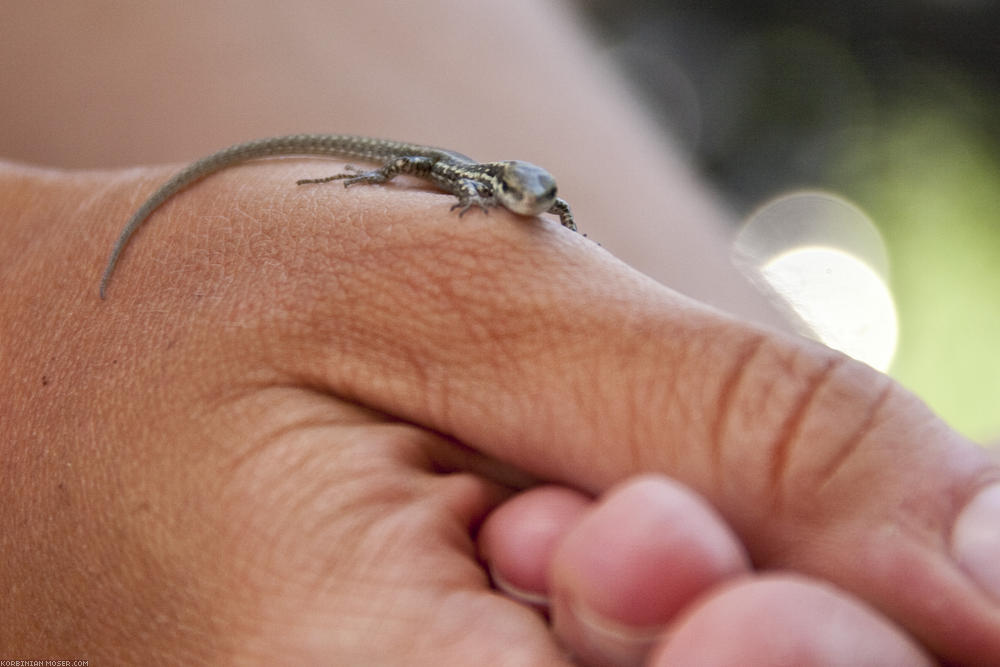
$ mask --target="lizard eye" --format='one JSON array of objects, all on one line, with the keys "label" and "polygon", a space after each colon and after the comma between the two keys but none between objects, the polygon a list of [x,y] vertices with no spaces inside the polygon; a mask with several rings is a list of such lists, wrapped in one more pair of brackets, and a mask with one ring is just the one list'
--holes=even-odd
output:
[{"label": "lizard eye", "polygon": [[523,194],[519,188],[513,186],[506,179],[500,178],[499,183],[504,196],[514,199],[519,199],[523,198]]},{"label": "lizard eye", "polygon": [[496,197],[503,206],[516,213],[523,215],[536,215],[547,211],[556,200],[556,184],[554,178],[545,170],[535,165],[519,161],[510,161],[505,164],[498,178],[499,186]]}]

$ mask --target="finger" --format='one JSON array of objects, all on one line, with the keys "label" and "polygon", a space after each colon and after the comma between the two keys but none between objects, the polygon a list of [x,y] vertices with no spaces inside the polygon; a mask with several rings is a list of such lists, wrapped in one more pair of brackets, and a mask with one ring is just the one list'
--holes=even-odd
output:
[{"label": "finger", "polygon": [[[668,480],[645,475],[614,488],[595,504],[572,490],[550,487],[527,491],[506,502],[488,518],[480,535],[481,550],[490,562],[491,571],[517,583],[513,597],[530,603],[552,595],[555,630],[565,645],[586,664],[642,665],[794,665],[798,666],[857,665],[930,665],[928,658],[903,632],[855,600],[819,583],[789,576],[750,579],[743,550],[717,516],[698,499]],[[536,570],[551,568],[551,584],[534,581]]]},{"label": "finger", "polygon": [[505,502],[486,519],[479,536],[480,554],[487,561],[495,586],[515,600],[547,610],[551,597],[555,632],[575,655],[595,664],[640,664],[665,625],[698,595],[728,578],[748,572],[749,564],[743,550],[719,516],[694,495],[666,478],[642,475],[610,490],[598,502],[570,489],[552,486],[528,490]]},{"label": "finger", "polygon": [[923,651],[903,633],[866,607],[846,597],[835,589],[796,577],[782,576],[742,580],[706,597],[672,628],[650,660],[650,667],[678,667],[692,665],[707,667],[738,667],[744,665],[814,667],[856,667],[866,665],[884,667],[920,667],[934,664]]},{"label": "finger", "polygon": [[522,492],[502,504],[487,517],[478,535],[478,541],[481,558],[486,562],[494,585],[507,596],[542,610],[548,610],[549,590],[549,571],[554,552],[562,539],[572,528],[593,502],[590,497],[566,487],[544,486]]},{"label": "finger", "polygon": [[641,476],[613,489],[576,522],[559,543],[548,569],[554,631],[573,653],[589,664],[639,665],[670,622],[699,596],[728,579],[749,572],[749,563],[741,545],[719,516],[700,499],[667,478]]}]

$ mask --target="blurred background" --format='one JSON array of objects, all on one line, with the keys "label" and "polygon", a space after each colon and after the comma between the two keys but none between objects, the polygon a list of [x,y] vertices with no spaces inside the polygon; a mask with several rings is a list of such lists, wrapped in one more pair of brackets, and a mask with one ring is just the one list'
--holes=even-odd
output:
[{"label": "blurred background", "polygon": [[982,443],[1000,439],[1000,124],[1000,5],[990,0],[842,0],[836,3],[731,0],[650,2],[580,0],[595,33],[681,147],[720,190],[745,226],[737,248],[742,259],[757,268],[803,324],[821,339],[887,371],[917,393],[957,428]]}]

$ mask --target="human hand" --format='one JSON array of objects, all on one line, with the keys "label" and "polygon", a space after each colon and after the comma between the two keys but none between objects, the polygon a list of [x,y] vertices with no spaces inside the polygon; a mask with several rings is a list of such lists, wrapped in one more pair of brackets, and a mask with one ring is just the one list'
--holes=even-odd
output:
[{"label": "human hand", "polygon": [[[20,212],[5,228],[3,349],[7,403],[2,442],[14,502],[0,512],[5,555],[3,646],[19,653],[79,652],[81,657],[283,661],[554,664],[561,647],[537,613],[490,590],[472,539],[477,524],[495,506],[481,545],[497,573],[518,584],[496,559],[527,528],[516,505],[502,503],[522,472],[558,483],[579,502],[560,522],[554,550],[528,564],[553,576],[558,634],[582,654],[598,641],[558,612],[561,597],[602,583],[598,577],[571,578],[606,513],[583,514],[591,496],[607,494],[603,507],[634,507],[620,481],[652,471],[681,483],[656,481],[644,502],[653,519],[690,515],[693,539],[677,552],[643,541],[665,572],[680,557],[714,553],[698,582],[640,618],[642,630],[668,629],[653,654],[666,662],[699,636],[717,643],[731,624],[741,604],[776,610],[785,601],[806,620],[824,609],[844,620],[845,640],[887,660],[914,657],[919,643],[950,662],[986,665],[1000,650],[999,559],[956,554],[971,534],[962,509],[983,506],[998,494],[975,496],[1000,476],[983,452],[960,438],[886,377],[819,346],[751,327],[695,304],[641,276],[578,236],[496,212],[456,219],[443,196],[401,187],[297,190],[288,185],[308,171],[285,162],[249,165],[221,173],[165,205],[128,248],[104,303],[96,298],[96,281],[118,224],[167,171],[56,175],[16,170],[3,173],[3,210]],[[827,636],[799,626],[804,646]],[[521,507],[546,509],[534,490]],[[795,579],[754,574],[771,570],[799,573]]]}]

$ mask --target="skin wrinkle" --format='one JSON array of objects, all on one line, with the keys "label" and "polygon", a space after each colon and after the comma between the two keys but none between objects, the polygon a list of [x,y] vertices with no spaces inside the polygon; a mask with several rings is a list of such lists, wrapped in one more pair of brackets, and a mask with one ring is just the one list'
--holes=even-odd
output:
[{"label": "skin wrinkle", "polygon": [[[448,373],[443,373],[439,370],[453,365],[439,359],[441,355],[453,356],[457,359],[462,358],[461,346],[442,346],[433,357],[428,357],[415,353],[412,363],[420,365],[423,390],[422,395],[427,405],[427,410],[420,413],[440,415],[441,425],[435,427],[443,429],[448,434],[455,432],[455,424],[461,421],[459,415],[461,411],[468,410],[468,405],[461,405],[462,401],[453,402],[451,396],[461,396],[466,400],[475,393],[462,388],[463,384],[474,381],[476,375],[500,375],[503,371],[503,364],[500,358],[507,357],[508,363],[513,364],[516,358],[512,352],[504,354],[507,347],[500,344],[499,336],[490,336],[491,328],[490,323],[484,319],[473,318],[470,313],[469,317],[464,317],[457,326],[470,337],[490,346],[495,352],[490,357],[490,364],[479,367],[469,367],[464,377],[460,378]],[[489,414],[490,410],[488,406],[483,406],[481,410],[484,415]],[[449,327],[456,326],[448,322]]]},{"label": "skin wrinkle", "polygon": [[[479,302],[456,286],[468,286],[478,278],[481,270],[480,261],[491,258],[485,247],[482,253],[469,251],[461,246],[450,248],[446,238],[443,242],[438,233],[430,237],[431,241],[421,241],[422,235],[414,235],[411,241],[396,251],[391,251],[388,260],[380,257],[370,265],[373,270],[388,276],[388,280],[403,283],[411,292],[424,295],[422,302],[439,304],[437,309],[414,311],[408,321],[422,324],[425,328],[437,330],[453,328],[455,315],[469,310],[469,304],[475,304]],[[474,321],[489,323],[494,319],[486,316],[492,304],[484,304],[482,317]],[[412,301],[420,300],[415,298],[393,304],[398,309],[411,309]],[[410,266],[408,275],[387,267]],[[489,325],[475,328],[479,332],[489,333]],[[464,341],[470,331],[463,329],[459,340]],[[425,355],[440,351],[432,349],[420,352]],[[451,357],[456,353],[445,349],[446,356]],[[458,323],[460,327],[466,324],[464,320]],[[480,292],[474,290],[472,297]],[[377,308],[384,311],[384,305]],[[371,290],[376,295],[379,290]]]},{"label": "skin wrinkle", "polygon": [[[407,307],[410,303],[390,300],[393,292],[380,287],[387,275],[395,282],[412,280],[411,289],[421,291],[428,287],[414,280],[425,275],[423,267],[413,268],[414,237],[411,218],[419,218],[424,210],[433,206],[430,200],[420,201],[421,192],[408,192],[412,210],[388,224],[374,224],[378,217],[371,212],[379,209],[390,196],[383,188],[360,188],[346,189],[334,187],[304,191],[296,190],[303,202],[288,205],[302,207],[302,215],[292,214],[293,219],[308,220],[313,215],[323,218],[336,217],[328,224],[309,229],[307,233],[297,234],[282,224],[281,242],[296,248],[292,255],[299,257],[298,266],[288,266],[286,273],[296,275],[291,283],[292,293],[282,289],[286,311],[293,312],[304,303],[317,304],[316,312],[328,312],[319,305],[332,298],[343,300],[344,295],[362,293],[369,295],[363,305],[376,310]],[[350,268],[348,272],[337,271],[309,272],[302,268],[318,263],[308,255],[319,255],[325,264]],[[364,198],[367,204],[361,211],[354,211],[347,203],[353,198]],[[363,304],[355,298],[350,305],[355,308]],[[274,191],[274,185],[270,183],[266,191]],[[308,244],[297,239],[309,239]],[[223,178],[225,172],[216,175]]]},{"label": "skin wrinkle", "polygon": [[894,393],[894,386],[888,377],[880,377],[883,386],[875,400],[871,402],[867,413],[855,430],[846,437],[833,451],[829,461],[818,473],[818,489],[821,494],[833,481],[846,464],[853,459],[855,454],[867,439],[872,427],[883,408]]},{"label": "skin wrinkle", "polygon": [[[490,502],[499,498],[492,498],[487,494],[480,494],[461,508],[453,501],[444,485],[452,484],[453,479],[437,477],[424,477],[429,484],[409,485],[410,500],[404,494],[378,499],[374,505],[370,503],[356,529],[362,536],[359,551],[370,555],[363,563],[363,571],[374,579],[395,578],[406,575],[397,570],[385,569],[381,560],[391,561],[399,550],[404,549],[415,570],[421,569],[412,561],[422,558],[435,558],[434,553],[445,544],[447,548],[468,557],[456,563],[449,569],[436,569],[431,578],[441,582],[451,582],[464,588],[470,584],[470,579],[485,584],[486,574],[474,559],[475,546],[470,535],[471,528],[490,510]],[[343,552],[339,549],[329,552],[330,569],[342,561]],[[339,588],[342,584],[334,578],[317,581],[317,585]],[[403,470],[394,470],[392,477],[398,480],[403,474]],[[417,585],[426,583],[426,578]]]},{"label": "skin wrinkle", "polygon": [[299,417],[288,423],[280,424],[264,433],[255,435],[238,454],[230,458],[225,466],[219,470],[233,474],[237,474],[241,469],[250,465],[254,459],[258,458],[276,443],[292,437],[296,434],[305,431],[330,427],[364,426],[371,423],[362,417],[348,421],[343,420],[344,415],[317,414]]},{"label": "skin wrinkle", "polygon": [[[421,590],[435,583],[467,589],[484,585],[484,574],[471,560],[454,563],[452,567],[434,569],[438,573],[430,579],[419,577],[414,580],[384,567],[400,549],[406,549],[410,556],[413,569],[419,571],[421,560],[430,559],[430,563],[440,565],[433,551],[443,542],[458,553],[472,554],[472,547],[467,530],[463,530],[448,520],[443,521],[434,506],[444,502],[450,506],[462,525],[472,525],[488,507],[482,503],[489,498],[480,494],[478,498],[467,498],[460,508],[448,496],[455,497],[454,479],[430,479],[432,486],[423,485],[423,490],[416,500],[416,511],[401,512],[391,504],[385,505],[374,515],[367,513],[374,521],[366,520],[357,526],[357,533],[369,546],[363,550],[372,556],[356,563],[355,572],[348,581],[334,577],[322,577],[315,581],[295,578],[292,583],[305,588],[306,599],[312,599],[311,592],[328,588],[347,604],[353,599],[369,599],[367,587],[390,585],[397,587],[398,593],[394,600],[419,594]],[[373,608],[368,604],[363,604],[347,615],[370,619],[370,625],[351,634],[357,642],[383,630],[388,630],[389,639],[398,635],[392,629],[393,618],[400,614],[409,615],[410,605],[398,605],[395,601]],[[340,549],[322,552],[331,562],[318,568],[328,572],[342,565],[343,553]],[[451,493],[441,485],[453,487]],[[439,603],[435,608],[442,609]]]},{"label": "skin wrinkle", "polygon": [[[631,397],[648,396],[648,391],[627,392],[620,395],[623,400],[618,401],[608,400],[615,391],[611,391],[606,399],[600,402],[604,405],[616,405],[627,417],[628,423],[641,424],[644,416],[638,401]],[[621,445],[628,453],[627,470],[639,470],[643,457],[641,449],[641,442],[637,437],[624,440]],[[581,382],[571,384],[575,392],[581,391],[585,385]],[[604,384],[599,381],[596,385],[599,389],[604,389]]]},{"label": "skin wrinkle", "polygon": [[760,353],[767,340],[765,336],[757,334],[737,352],[730,370],[725,373],[716,397],[718,409],[710,425],[710,436],[708,442],[708,453],[714,478],[713,483],[716,488],[721,488],[723,473],[722,459],[723,459],[725,425],[733,411],[734,398],[749,369],[753,366],[752,362]]},{"label": "skin wrinkle", "polygon": [[[487,360],[476,368],[467,368],[464,377],[456,379],[459,385],[475,382],[475,375],[495,377],[513,373],[522,377],[537,376],[537,366],[525,364],[524,359],[536,359],[541,351],[549,351],[552,347],[550,331],[545,325],[546,312],[539,308],[537,318],[516,316],[533,306],[540,299],[536,294],[537,288],[511,291],[495,289],[493,282],[486,277],[498,272],[491,264],[509,264],[525,261],[525,254],[516,252],[512,242],[497,234],[484,234],[483,238],[470,240],[464,237],[456,237],[459,243],[453,250],[443,249],[440,241],[419,251],[434,260],[426,262],[431,274],[427,282],[436,285],[435,300],[442,304],[440,310],[443,329],[461,332],[456,346],[445,345],[432,352],[460,359],[478,356]],[[431,412],[442,415],[445,430],[451,431],[456,419],[449,410]],[[440,401],[450,394],[469,396],[469,392],[460,387],[457,391],[434,391]],[[531,408],[528,397],[517,411],[526,412]],[[471,346],[477,349],[475,354],[466,354],[461,351]],[[459,364],[442,362],[441,367],[449,368]],[[487,415],[493,410],[485,405],[481,411]],[[507,396],[507,400],[519,400],[518,396]],[[444,384],[451,381],[449,377],[443,379]],[[483,356],[482,349],[490,350]]]},{"label": "skin wrinkle", "polygon": [[[334,478],[335,465],[323,464],[325,483],[304,485],[296,481],[304,478],[301,473],[313,469],[322,456],[316,449],[305,449],[297,445],[317,441],[306,429],[299,429],[282,441],[272,441],[269,450],[258,460],[265,469],[276,463],[283,469],[280,477],[285,483],[267,485],[258,492],[268,495],[272,503],[282,507],[283,514],[290,519],[285,524],[252,530],[257,520],[252,516],[245,517],[245,526],[260,537],[266,535],[267,553],[261,553],[259,561],[269,568],[268,559],[287,558],[281,554],[295,553],[304,534],[318,545],[325,541],[319,535],[325,532],[335,538],[343,530],[356,535],[367,534],[368,538],[358,540],[352,555],[339,548],[333,552],[321,551],[329,556],[326,565],[315,572],[314,586],[330,585],[337,578],[326,575],[350,567],[359,554],[366,550],[359,544],[374,537],[381,544],[391,533],[384,530],[386,520],[408,507],[427,491],[424,484],[413,481],[401,485],[405,463],[386,469],[385,458],[392,458],[396,444],[410,441],[403,433],[385,433],[375,436],[357,427],[342,428],[334,426],[328,428],[331,439],[336,440],[348,465]],[[251,479],[257,475],[249,468],[249,484],[235,486],[251,492],[260,485]],[[329,493],[333,485],[339,488],[335,496]],[[356,456],[362,450],[365,456]]]},{"label": "skin wrinkle", "polygon": [[771,511],[779,512],[784,509],[783,481],[789,476],[792,448],[799,441],[802,428],[821,388],[830,381],[836,369],[846,363],[847,358],[837,355],[831,355],[820,370],[811,377],[805,379],[806,387],[800,391],[799,398],[787,412],[787,416],[778,430],[776,437],[766,449],[770,452],[769,488],[771,489]]},{"label": "skin wrinkle", "polygon": [[[681,470],[681,464],[678,459],[687,455],[684,447],[676,445],[676,434],[672,432],[671,415],[666,413],[662,422],[648,417],[651,405],[671,405],[676,408],[678,401],[672,398],[681,394],[677,386],[677,372],[669,372],[641,363],[628,374],[631,380],[626,387],[619,386],[622,374],[614,360],[626,358],[645,359],[647,354],[616,354],[608,355],[609,363],[605,368],[605,375],[614,379],[615,383],[596,382],[596,386],[607,390],[598,405],[604,406],[608,413],[603,418],[608,422],[621,421],[623,412],[627,419],[624,423],[636,426],[648,423],[647,433],[640,435],[635,428],[633,437],[621,443],[628,453],[627,470],[638,472],[662,466],[669,470]],[[658,447],[655,451],[655,458],[651,459],[648,447],[643,452],[643,442],[674,442],[673,446]],[[577,402],[584,403],[584,393],[596,391],[586,383],[575,385],[582,396]],[[639,349],[649,345],[648,338],[643,334],[630,346]],[[591,492],[599,492],[598,487]]]},{"label": "skin wrinkle", "polygon": [[[302,425],[292,428],[279,439],[271,440],[257,460],[266,463],[263,468],[280,466],[281,474],[279,478],[285,480],[310,479],[310,473],[317,467],[317,452],[305,449],[301,445],[315,440],[317,434],[322,434],[330,446],[338,451],[333,460],[345,462],[344,468],[339,470],[328,463],[321,465],[324,473],[324,483],[320,485],[293,484],[289,483],[273,484],[265,490],[275,505],[280,506],[287,517],[312,517],[316,528],[332,523],[353,522],[360,519],[362,510],[370,511],[369,497],[352,495],[349,490],[361,487],[360,482],[369,478],[370,467],[359,467],[350,455],[351,450],[359,448],[351,441],[355,438],[356,427],[343,428],[336,425]],[[291,522],[298,525],[286,525],[279,535],[290,533],[290,540],[294,541],[295,535],[304,530],[309,533],[308,525]],[[325,490],[336,485],[341,491],[334,499]],[[258,476],[268,473],[254,473],[254,465],[246,466],[247,474]],[[310,512],[310,508],[319,505],[324,506],[321,513]],[[366,453],[371,456],[375,447]]]},{"label": "skin wrinkle", "polygon": [[[337,354],[331,355],[329,348],[316,349],[305,355],[293,348],[294,356],[280,358],[272,363],[293,368],[295,373],[310,385],[341,399],[384,410],[389,404],[375,405],[369,396],[357,395],[356,387],[398,387],[392,378],[404,378],[423,389],[407,392],[407,401],[436,394],[430,390],[433,361],[426,359],[426,351],[419,345],[426,337],[428,314],[424,311],[416,311],[407,318],[411,327],[406,336],[395,335],[385,320],[393,314],[412,309],[412,303],[390,298],[393,292],[377,288],[383,276],[394,264],[390,256],[387,261],[383,247],[369,254],[361,269],[342,276],[342,280],[351,281],[353,294],[366,296],[354,298],[356,316],[349,318],[328,318],[327,312],[345,309],[326,305],[330,300],[341,301],[342,297],[334,292],[312,302],[321,304],[307,313],[300,309],[292,311],[291,321],[298,323],[296,337],[301,337],[306,348],[314,348],[317,335],[319,340],[336,341]],[[393,271],[390,276],[395,282],[406,281],[410,292],[427,290],[427,285]],[[372,367],[382,367],[391,360],[394,372],[374,376],[369,372]],[[300,358],[316,359],[324,362],[307,368],[301,367]],[[422,406],[413,405],[406,410],[415,415]],[[337,378],[336,386],[331,385],[332,378]],[[391,394],[398,395],[398,390],[390,390]]]},{"label": "skin wrinkle", "polygon": [[[385,360],[396,356],[397,362],[419,389],[407,393],[406,401],[420,400],[424,403],[409,410],[413,414],[423,414],[422,410],[431,407],[430,403],[435,396],[444,396],[446,392],[439,390],[445,381],[437,378],[436,368],[449,365],[442,361],[442,356],[449,357],[455,352],[449,347],[430,349],[423,342],[434,337],[433,331],[440,328],[448,313],[456,312],[456,308],[446,307],[447,299],[441,299],[442,286],[447,285],[445,269],[436,274],[426,270],[430,263],[416,261],[416,269],[403,275],[391,267],[412,265],[415,257],[431,256],[433,251],[418,241],[419,235],[397,251],[388,246],[384,250],[389,253],[388,261],[384,261],[384,253],[373,258],[371,286],[365,288],[365,293],[376,297],[364,299],[367,308],[374,310],[374,317],[357,317],[358,322],[373,320],[378,323],[389,313],[410,312],[406,320],[413,329],[402,339],[382,331],[392,331],[392,327],[372,326],[370,331],[358,331],[370,342],[373,336],[380,341],[376,348],[393,351],[384,353]],[[401,294],[423,294],[428,296],[410,301],[398,300],[389,304],[381,294],[376,277],[379,273],[388,275],[388,280],[403,283],[407,289],[397,290]],[[438,310],[413,310],[413,302],[445,304]],[[364,386],[355,382],[348,382],[346,386]],[[369,384],[378,379],[369,377]],[[399,256],[404,253],[409,257]]]}]

